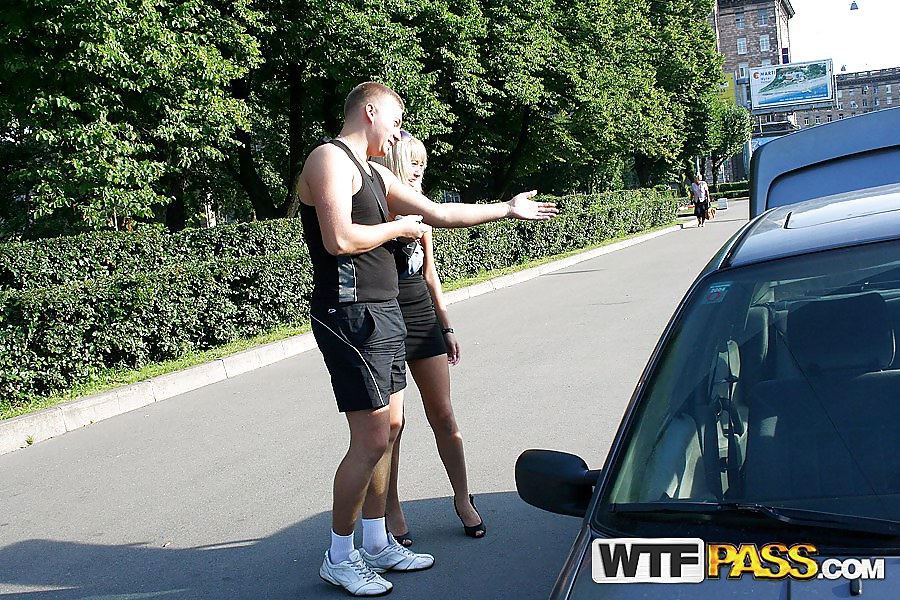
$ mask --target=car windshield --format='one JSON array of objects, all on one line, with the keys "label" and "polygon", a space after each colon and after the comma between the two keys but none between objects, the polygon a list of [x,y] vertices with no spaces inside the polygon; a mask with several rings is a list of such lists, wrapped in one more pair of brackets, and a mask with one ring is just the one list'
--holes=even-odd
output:
[{"label": "car windshield", "polygon": [[[672,532],[710,538],[764,531],[769,535],[798,528],[793,535],[813,540],[817,534],[842,547],[880,545],[900,546],[900,366],[900,353],[895,351],[895,331],[900,333],[900,243],[892,241],[793,257],[716,272],[698,283],[672,328],[651,371],[618,448],[609,463],[605,491],[592,517],[597,527],[628,535],[672,537]],[[874,544],[870,538],[881,530],[883,540]]]}]

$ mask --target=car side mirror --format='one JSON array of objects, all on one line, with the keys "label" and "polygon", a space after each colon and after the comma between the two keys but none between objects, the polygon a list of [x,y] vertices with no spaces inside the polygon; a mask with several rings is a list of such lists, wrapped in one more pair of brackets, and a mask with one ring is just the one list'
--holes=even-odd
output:
[{"label": "car side mirror", "polygon": [[516,485],[520,497],[528,504],[554,513],[584,518],[600,474],[600,470],[589,470],[583,459],[571,454],[555,451],[530,449],[522,453],[516,461],[515,472]]}]

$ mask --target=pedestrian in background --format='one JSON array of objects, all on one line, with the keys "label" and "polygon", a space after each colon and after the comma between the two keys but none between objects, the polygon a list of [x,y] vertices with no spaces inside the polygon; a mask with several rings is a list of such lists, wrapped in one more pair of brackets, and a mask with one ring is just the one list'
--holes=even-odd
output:
[{"label": "pedestrian in background", "polygon": [[708,213],[710,205],[710,196],[707,183],[703,179],[702,174],[697,173],[694,178],[694,183],[690,186],[694,204],[694,214],[698,220],[698,227],[703,227],[708,217]]},{"label": "pedestrian in background", "polygon": [[[460,348],[444,300],[434,258],[433,236],[430,227],[421,238],[395,254],[398,259],[399,287],[398,299],[407,329],[406,346],[407,365],[421,394],[426,417],[432,429],[439,454],[451,484],[456,513],[462,522],[465,534],[474,538],[484,537],[486,529],[469,493],[462,435],[457,424],[451,403],[450,365],[456,365],[460,359]],[[426,149],[420,140],[410,137],[396,142],[383,160],[399,180],[421,193],[423,177],[427,162]],[[398,488],[399,459],[402,428],[394,443],[386,516],[388,528],[403,546],[412,546],[412,538],[401,507]]]}]

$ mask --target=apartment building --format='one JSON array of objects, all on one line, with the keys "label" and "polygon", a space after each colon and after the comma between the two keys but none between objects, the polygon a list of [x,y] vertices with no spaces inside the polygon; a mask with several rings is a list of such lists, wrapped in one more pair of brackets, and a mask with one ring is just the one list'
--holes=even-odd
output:
[{"label": "apartment building", "polygon": [[753,67],[782,64],[790,62],[790,43],[789,20],[795,13],[789,0],[718,0],[714,15],[714,27],[717,34],[719,51],[724,57],[723,69],[727,72],[734,72],[738,83],[749,84],[749,69]]},{"label": "apartment building", "polygon": [[893,68],[849,73],[840,73],[836,75],[835,87],[836,103],[833,107],[796,111],[796,123],[801,129],[880,109],[900,106],[900,67]]},{"label": "apartment building", "polygon": [[[750,110],[750,68],[789,63],[791,59],[789,20],[796,14],[790,0],[717,0],[711,20],[717,39],[718,49],[723,58],[723,71],[734,74],[736,102]],[[782,135],[797,129],[793,112],[764,114],[754,118],[753,137],[764,137]],[[731,161],[729,178],[740,179],[746,177],[745,166],[739,161]]]},{"label": "apartment building", "polygon": [[[790,63],[791,57],[789,20],[796,14],[790,0],[717,0],[714,16],[714,27],[717,35],[719,52],[724,56],[723,69],[726,73],[734,73],[736,85],[737,103],[750,109],[749,74],[750,68]],[[774,133],[785,126],[777,126],[790,121],[792,112],[771,114],[755,121],[756,135]]]}]

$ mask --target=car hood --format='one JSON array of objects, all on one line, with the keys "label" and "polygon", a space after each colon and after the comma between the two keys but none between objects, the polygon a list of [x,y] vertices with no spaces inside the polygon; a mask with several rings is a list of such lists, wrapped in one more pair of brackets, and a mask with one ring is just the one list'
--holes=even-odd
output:
[{"label": "car hood", "polygon": [[[851,581],[843,579],[830,580],[818,579],[803,581],[787,579],[778,581],[757,580],[748,574],[736,580],[728,580],[723,574],[721,579],[707,579],[700,583],[668,584],[638,583],[630,584],[600,584],[593,581],[591,575],[591,553],[588,549],[583,558],[569,596],[569,600],[631,600],[635,599],[650,600],[695,600],[727,598],[761,600],[794,600],[848,598],[857,596],[851,593]],[[861,582],[861,596],[864,600],[897,599],[900,595],[900,557],[885,556],[884,580],[865,580]],[[832,558],[825,554],[820,554],[819,559]]]}]

